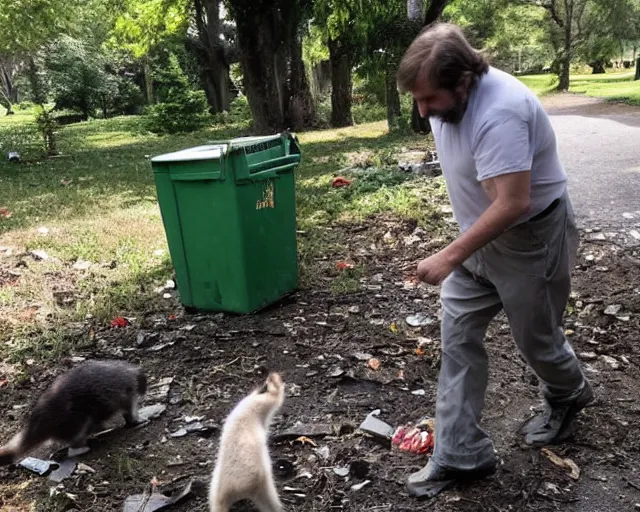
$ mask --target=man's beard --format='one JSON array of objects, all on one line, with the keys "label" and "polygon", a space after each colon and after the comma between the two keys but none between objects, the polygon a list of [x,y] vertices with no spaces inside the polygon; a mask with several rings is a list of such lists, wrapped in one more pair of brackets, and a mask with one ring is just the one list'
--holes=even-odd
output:
[{"label": "man's beard", "polygon": [[453,107],[445,111],[431,110],[430,115],[439,118],[442,122],[446,123],[457,124],[462,120],[466,111],[468,103],[468,99],[463,99],[461,96],[456,94],[456,101]]}]

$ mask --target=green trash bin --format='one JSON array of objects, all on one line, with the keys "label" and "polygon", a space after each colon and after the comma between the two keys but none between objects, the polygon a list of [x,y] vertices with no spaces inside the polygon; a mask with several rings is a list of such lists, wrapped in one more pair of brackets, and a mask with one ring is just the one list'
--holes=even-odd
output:
[{"label": "green trash bin", "polygon": [[264,137],[246,137],[217,142],[155,157],[151,160],[160,208],[181,302],[185,307],[207,311],[222,311],[244,314],[258,311],[297,289],[298,279],[294,170],[301,158],[299,143],[293,134],[284,134]]}]

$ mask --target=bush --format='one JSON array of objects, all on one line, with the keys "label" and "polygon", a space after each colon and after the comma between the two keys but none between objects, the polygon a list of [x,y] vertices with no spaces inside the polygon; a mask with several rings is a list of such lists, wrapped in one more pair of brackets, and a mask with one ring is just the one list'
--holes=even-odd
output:
[{"label": "bush", "polygon": [[158,92],[161,102],[148,108],[146,114],[146,128],[150,131],[156,133],[183,133],[197,130],[205,126],[211,121],[211,117],[208,113],[208,105],[205,93],[201,90],[195,90],[191,89],[188,78],[181,68],[175,55],[171,53],[167,67],[158,78],[159,85]]}]

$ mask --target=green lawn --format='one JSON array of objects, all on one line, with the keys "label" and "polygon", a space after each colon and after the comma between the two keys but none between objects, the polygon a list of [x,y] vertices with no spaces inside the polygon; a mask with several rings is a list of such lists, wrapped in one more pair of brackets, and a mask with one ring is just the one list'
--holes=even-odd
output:
[{"label": "green lawn", "polygon": [[[640,105],[640,81],[634,81],[634,72],[598,74],[600,75],[575,75],[571,76],[569,92],[584,94],[588,96],[603,98],[610,101],[618,101],[630,104]],[[529,75],[518,78],[538,95],[548,94],[554,92],[557,86],[557,77],[553,75]]]},{"label": "green lawn", "polygon": [[[81,123],[62,128],[59,134],[60,157],[45,159],[40,156],[39,141],[27,113],[0,118],[0,207],[9,210],[10,217],[0,215],[0,246],[13,249],[9,257],[0,249],[0,336],[11,338],[10,349],[13,355],[60,356],[79,338],[69,335],[69,329],[83,330],[88,320],[97,326],[105,326],[116,315],[141,316],[166,304],[158,290],[173,275],[157,201],[149,157],[213,140],[244,134],[242,128],[231,126],[214,128],[189,135],[161,136],[140,132],[138,117],[125,117]],[[385,215],[434,222],[428,199],[446,197],[442,179],[428,180],[399,172],[394,168],[400,148],[425,150],[431,142],[424,136],[387,134],[385,121],[342,129],[300,133],[303,156],[297,175],[297,202],[302,286],[314,286],[319,277],[317,258],[346,256],[349,241],[342,226],[357,223],[368,216]],[[355,180],[349,188],[335,189],[329,185],[337,170],[355,166],[342,174]],[[336,292],[352,291],[360,286],[357,277],[367,269],[356,269],[349,282],[333,284]],[[27,161],[17,165],[6,160],[7,151],[18,149]],[[45,250],[50,259],[36,262],[29,251]],[[91,263],[89,270],[78,270],[72,266],[80,260]],[[48,348],[38,353],[36,347]],[[9,356],[0,352],[0,359]]]}]

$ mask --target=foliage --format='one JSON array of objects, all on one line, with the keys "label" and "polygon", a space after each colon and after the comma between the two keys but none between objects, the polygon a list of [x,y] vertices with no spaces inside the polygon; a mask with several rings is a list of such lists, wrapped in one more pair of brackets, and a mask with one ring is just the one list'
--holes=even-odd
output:
[{"label": "foliage", "polygon": [[25,54],[38,50],[42,45],[68,30],[73,26],[85,2],[78,0],[1,0],[0,8],[0,54],[9,55]]},{"label": "foliage", "polygon": [[137,112],[143,100],[140,89],[127,78],[115,74],[114,63],[109,61],[108,56],[86,43],[63,35],[51,45],[47,52],[45,63],[50,76],[52,95],[57,109],[68,109],[80,111],[86,118],[94,114],[97,109],[101,110],[104,117],[115,114],[129,114]]},{"label": "foliage", "polygon": [[209,123],[211,119],[207,112],[207,100],[203,91],[191,88],[187,77],[181,68],[176,55],[170,54],[167,68],[160,73],[157,78],[158,84],[158,103],[148,108],[146,115],[147,121],[146,125],[148,130],[155,133],[177,133],[195,131]]},{"label": "foliage", "polygon": [[35,121],[42,137],[44,152],[49,156],[53,156],[57,154],[56,139],[56,131],[58,127],[57,123],[50,110],[42,106],[37,106],[35,112]]},{"label": "foliage", "polygon": [[128,49],[137,59],[146,56],[152,48],[169,36],[177,34],[186,34],[189,20],[188,15],[188,9],[190,2],[186,0],[122,0],[122,6],[121,13],[115,21],[110,42],[111,47]]}]

